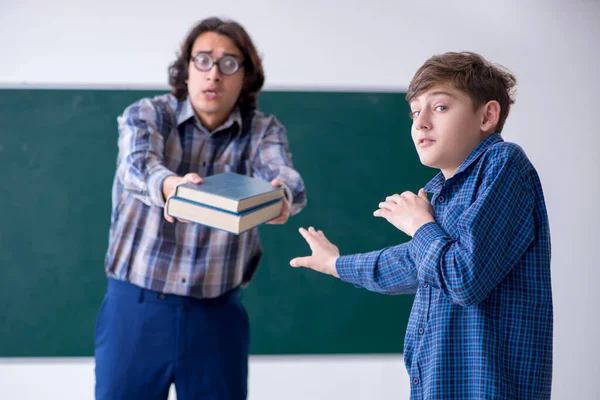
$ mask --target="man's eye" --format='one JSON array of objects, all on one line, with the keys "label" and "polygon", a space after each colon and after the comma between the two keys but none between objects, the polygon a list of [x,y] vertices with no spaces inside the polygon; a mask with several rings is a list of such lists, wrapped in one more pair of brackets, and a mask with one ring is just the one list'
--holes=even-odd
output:
[{"label": "man's eye", "polygon": [[236,64],[236,60],[232,58],[224,58],[222,61],[222,62],[226,68],[231,68],[235,66]]},{"label": "man's eye", "polygon": [[199,55],[195,57],[195,61],[200,65],[205,66],[209,65],[211,61],[210,57],[207,55]]},{"label": "man's eye", "polygon": [[421,111],[411,111],[409,114],[410,118],[415,119],[419,116],[420,112]]},{"label": "man's eye", "polygon": [[436,106],[435,109],[436,111],[440,111],[442,112],[447,110],[447,107],[442,105],[438,105],[440,106]]}]

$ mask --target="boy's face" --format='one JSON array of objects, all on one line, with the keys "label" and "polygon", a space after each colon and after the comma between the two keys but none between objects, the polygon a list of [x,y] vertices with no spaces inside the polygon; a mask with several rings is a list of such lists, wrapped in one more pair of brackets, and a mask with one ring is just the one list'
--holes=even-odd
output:
[{"label": "boy's face", "polygon": [[[243,57],[241,52],[229,37],[213,32],[206,32],[197,37],[192,47],[191,58],[188,67],[188,95],[195,111],[204,126],[212,130],[225,121],[236,105],[242,89],[244,81]],[[238,62],[239,68],[235,73],[228,75],[221,72],[217,63],[224,58],[227,60],[226,68]],[[194,63],[194,57],[200,68],[204,69],[211,64],[211,58],[215,64],[207,71],[200,70]]]},{"label": "boy's face", "polygon": [[475,148],[488,134],[482,131],[483,107],[474,112],[472,101],[467,95],[451,86],[439,84],[434,86],[413,99],[410,103],[412,120],[412,138],[422,164],[434,168],[440,169],[447,179],[453,176],[461,164]]}]

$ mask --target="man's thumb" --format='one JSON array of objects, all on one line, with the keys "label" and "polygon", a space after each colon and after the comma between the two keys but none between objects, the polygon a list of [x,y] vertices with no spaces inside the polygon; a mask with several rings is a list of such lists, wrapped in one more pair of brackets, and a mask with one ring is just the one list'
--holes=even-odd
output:
[{"label": "man's thumb", "polygon": [[202,179],[197,173],[192,173],[191,177],[190,177],[192,182],[197,184],[202,183],[203,180]]},{"label": "man's thumb", "polygon": [[426,191],[422,188],[421,188],[418,193],[418,196],[425,200],[429,202]]}]

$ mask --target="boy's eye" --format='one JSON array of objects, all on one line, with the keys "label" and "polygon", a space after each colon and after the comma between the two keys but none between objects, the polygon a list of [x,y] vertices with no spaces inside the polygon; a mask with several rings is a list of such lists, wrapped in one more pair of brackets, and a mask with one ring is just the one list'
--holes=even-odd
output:
[{"label": "boy's eye", "polygon": [[419,116],[420,112],[421,111],[412,111],[409,113],[409,117],[412,119],[416,119]]},{"label": "boy's eye", "polygon": [[438,105],[440,106],[436,106],[435,109],[437,111],[446,111],[447,109],[447,107],[442,105]]}]

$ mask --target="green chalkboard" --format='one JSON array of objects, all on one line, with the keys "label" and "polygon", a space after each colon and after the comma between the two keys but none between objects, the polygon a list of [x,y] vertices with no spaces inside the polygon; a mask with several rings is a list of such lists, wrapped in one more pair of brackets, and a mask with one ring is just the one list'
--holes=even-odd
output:
[{"label": "green chalkboard", "polygon": [[[267,92],[260,95],[260,109],[275,114],[287,127],[294,163],[304,178],[308,192],[308,207],[284,226],[265,226],[260,228],[266,255],[255,279],[242,295],[251,319],[252,354],[400,353],[413,296],[388,296],[369,292],[312,271],[289,268],[289,258],[309,254],[309,249],[297,231],[298,227],[312,225],[323,230],[344,254],[369,251],[403,242],[408,238],[383,220],[372,216],[372,212],[386,195],[423,186],[436,172],[420,165],[411,141],[407,106],[402,93]],[[93,356],[93,336],[96,314],[106,287],[103,264],[108,237],[111,183],[114,175],[117,146],[116,118],[127,105],[142,97],[159,94],[155,91],[102,90],[40,90],[2,89],[0,93],[0,357]]]}]

